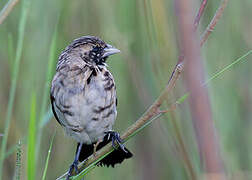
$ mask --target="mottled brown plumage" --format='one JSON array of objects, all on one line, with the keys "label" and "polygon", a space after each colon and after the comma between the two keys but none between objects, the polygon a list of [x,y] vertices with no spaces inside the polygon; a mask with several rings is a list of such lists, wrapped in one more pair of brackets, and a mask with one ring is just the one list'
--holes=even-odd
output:
[{"label": "mottled brown plumage", "polygon": [[[74,138],[78,143],[77,151],[75,160],[69,171],[69,176],[71,175],[71,171],[77,166],[78,160],[82,160],[93,153],[93,145],[99,141],[103,142],[98,146],[98,149],[105,145],[111,140],[121,143],[118,133],[112,132],[112,127],[116,118],[117,112],[116,108],[117,102],[115,83],[112,75],[106,67],[106,60],[110,55],[118,53],[120,51],[96,37],[90,36],[84,36],[73,41],[61,54],[58,61],[56,72],[52,82],[51,93],[51,97],[52,109],[56,119],[62,126],[65,130],[67,134]],[[110,165],[114,166],[117,163],[121,163],[124,159],[133,156],[123,145],[120,145],[121,149],[116,150],[99,164]]]}]

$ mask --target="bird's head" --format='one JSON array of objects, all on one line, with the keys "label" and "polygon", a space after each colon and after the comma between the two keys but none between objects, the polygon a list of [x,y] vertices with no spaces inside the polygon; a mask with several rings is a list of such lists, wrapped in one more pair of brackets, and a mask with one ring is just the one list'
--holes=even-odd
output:
[{"label": "bird's head", "polygon": [[107,44],[102,40],[97,37],[93,36],[84,36],[74,40],[66,49],[65,51],[68,51],[68,53],[72,53],[79,57],[88,64],[93,65],[104,65],[106,61],[109,56],[120,52],[120,50],[119,50],[108,44]]}]

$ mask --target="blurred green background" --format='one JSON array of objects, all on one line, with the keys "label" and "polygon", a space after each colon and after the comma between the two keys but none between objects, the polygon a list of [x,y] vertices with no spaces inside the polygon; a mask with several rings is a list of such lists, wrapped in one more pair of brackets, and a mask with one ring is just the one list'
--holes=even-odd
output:
[{"label": "blurred green background", "polygon": [[[56,129],[56,133],[51,151],[46,179],[55,179],[67,170],[74,157],[76,143],[64,134],[63,130],[53,117],[50,109],[49,98],[49,88],[59,53],[74,39],[84,35],[96,35],[121,50],[121,54],[108,58],[109,70],[113,73],[117,85],[118,105],[118,116],[114,129],[122,132],[138,118],[151,104],[165,86],[179,55],[177,26],[174,5],[172,0],[64,0],[21,0],[0,27],[0,133],[3,134],[6,123],[7,111],[12,79],[15,75],[15,61],[17,55],[16,48],[20,50],[21,54],[14,101],[11,110],[10,126],[8,134],[7,147],[4,156],[2,179],[12,179],[20,167],[20,179],[41,179],[43,173],[49,147]],[[96,168],[87,175],[85,179],[101,179],[105,180],[120,179],[140,180],[165,179],[191,179],[188,167],[183,158],[188,157],[194,172],[199,177],[201,173],[201,164],[196,144],[195,134],[190,116],[187,100],[172,114],[168,114],[155,122],[127,143],[127,147],[134,153],[134,158],[126,161],[121,165],[114,168]],[[208,85],[214,121],[218,134],[221,153],[228,179],[252,179],[252,70],[252,55],[226,72]],[[252,46],[252,27],[251,14],[252,0],[230,0],[222,18],[201,51],[204,58],[205,73],[209,77],[250,50]],[[201,34],[215,13],[220,1],[209,1],[201,21],[198,33]],[[176,100],[186,92],[183,83],[183,79],[180,79],[172,95],[167,99],[168,105]],[[27,9],[27,19],[24,32],[23,43],[19,44],[22,37],[22,15]],[[194,0],[195,16],[200,4],[200,0]],[[16,162],[17,154],[21,149],[21,160]],[[8,0],[0,0],[1,10]],[[21,148],[17,148],[18,140],[22,140]],[[184,144],[186,155],[180,150]],[[0,137],[1,145],[4,137]],[[17,162],[22,164],[17,166]]]}]

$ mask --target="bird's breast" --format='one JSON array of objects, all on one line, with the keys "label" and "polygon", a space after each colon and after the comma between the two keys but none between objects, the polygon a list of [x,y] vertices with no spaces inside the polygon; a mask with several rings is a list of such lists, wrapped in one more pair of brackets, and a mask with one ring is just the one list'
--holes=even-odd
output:
[{"label": "bird's breast", "polygon": [[76,76],[64,79],[65,83],[68,83],[72,86],[64,89],[61,93],[59,102],[69,109],[67,111],[72,113],[63,113],[58,110],[56,112],[61,113],[59,116],[65,127],[67,134],[74,137],[78,142],[91,143],[103,138],[105,132],[111,130],[117,115],[116,106],[116,92],[113,77],[108,71],[102,71],[100,72],[92,73],[79,74],[77,78]]}]

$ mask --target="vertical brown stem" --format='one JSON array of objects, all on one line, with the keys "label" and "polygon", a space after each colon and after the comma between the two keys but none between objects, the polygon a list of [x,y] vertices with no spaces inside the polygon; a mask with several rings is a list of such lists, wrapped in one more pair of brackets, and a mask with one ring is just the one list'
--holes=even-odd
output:
[{"label": "vertical brown stem", "polygon": [[204,170],[208,173],[223,173],[223,167],[222,162],[219,151],[218,139],[216,134],[216,130],[213,123],[211,110],[210,103],[208,96],[208,92],[206,88],[201,88],[201,84],[204,79],[204,70],[200,54],[200,45],[194,32],[194,24],[189,22],[193,22],[192,0],[176,0],[175,3],[177,11],[178,23],[180,35],[181,48],[182,48],[184,53],[185,59],[185,79],[186,85],[188,89],[191,93],[190,100],[190,105],[192,118],[196,133],[198,146],[202,161],[204,164]]}]

